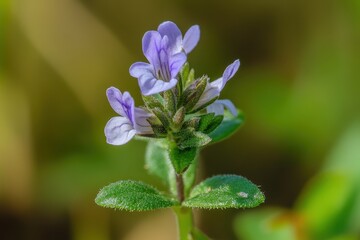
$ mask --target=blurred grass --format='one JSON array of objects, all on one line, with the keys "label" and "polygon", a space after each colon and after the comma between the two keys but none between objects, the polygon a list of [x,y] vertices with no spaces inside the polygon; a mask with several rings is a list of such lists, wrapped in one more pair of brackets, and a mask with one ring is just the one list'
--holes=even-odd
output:
[{"label": "blurred grass", "polygon": [[[360,63],[360,2],[356,0],[332,1],[237,1],[233,0],[215,1],[126,1],[14,0],[1,0],[0,5],[0,214],[1,232],[5,239],[121,239],[134,228],[130,236],[138,236],[136,222],[141,221],[143,215],[108,211],[99,208],[92,202],[99,188],[118,179],[136,179],[159,184],[147,175],[143,167],[144,143],[134,142],[117,148],[104,143],[103,128],[107,120],[115,114],[108,104],[105,95],[106,88],[112,85],[135,94],[136,105],[142,105],[136,79],[129,77],[128,68],[135,61],[144,61],[141,50],[141,37],[145,31],[156,28],[163,20],[174,20],[184,32],[191,24],[201,24],[201,41],[189,57],[190,65],[196,69],[196,75],[208,74],[212,80],[220,77],[225,67],[239,57],[243,66],[223,91],[222,98],[230,98],[245,114],[246,124],[234,137],[204,150],[202,157],[203,177],[224,173],[235,173],[243,175],[262,186],[267,196],[267,207],[275,205],[283,209],[295,208],[309,219],[310,226],[304,225],[303,231],[309,231],[319,238],[332,236],[336,239],[355,239],[359,235],[360,209],[358,168],[358,134],[360,74],[358,67]],[[214,239],[235,239],[231,221],[240,211],[210,212],[200,211],[199,226]],[[286,227],[294,221],[302,226],[302,215],[285,211],[284,232],[274,233],[274,239],[288,238],[293,233]],[[338,196],[320,205],[323,199],[332,195]],[[252,229],[257,225],[250,220],[244,223]],[[252,230],[241,238],[252,239]],[[267,220],[259,209],[259,219]],[[154,216],[145,214],[150,220]],[[334,190],[337,185],[341,192]]]}]

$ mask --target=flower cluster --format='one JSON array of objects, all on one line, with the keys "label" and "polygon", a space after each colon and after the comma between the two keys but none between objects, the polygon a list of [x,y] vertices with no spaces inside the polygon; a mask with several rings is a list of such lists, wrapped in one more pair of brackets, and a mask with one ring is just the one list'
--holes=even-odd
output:
[{"label": "flower cluster", "polygon": [[135,107],[134,100],[128,92],[123,93],[114,87],[110,87],[107,91],[107,96],[111,106],[119,116],[110,119],[105,128],[105,135],[109,144],[118,145],[125,144],[136,135],[157,138],[162,138],[166,137],[173,141],[182,149],[189,147],[199,147],[208,143],[211,139],[206,135],[212,131],[222,122],[225,108],[234,116],[238,114],[237,110],[230,100],[218,100],[221,92],[225,85],[236,73],[240,65],[239,59],[235,61],[226,68],[221,78],[211,82],[207,75],[195,79],[194,72],[187,62],[187,56],[197,44],[200,38],[200,26],[194,25],[183,35],[175,23],[168,21],[159,25],[158,31],[149,31],[144,34],[142,41],[142,50],[148,62],[137,62],[132,65],[129,70],[131,76],[137,78],[145,105],[143,108]]}]

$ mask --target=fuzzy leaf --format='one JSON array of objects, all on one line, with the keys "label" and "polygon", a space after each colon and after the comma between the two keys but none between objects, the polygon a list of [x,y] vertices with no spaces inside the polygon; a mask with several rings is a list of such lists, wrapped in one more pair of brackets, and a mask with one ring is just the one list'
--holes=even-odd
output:
[{"label": "fuzzy leaf", "polygon": [[130,180],[123,180],[111,184],[101,189],[97,196],[95,200],[96,204],[97,204],[103,207],[111,208],[130,211],[143,211],[152,210],[169,207],[173,206],[177,204],[175,200],[169,198],[163,195],[157,190],[153,187],[144,183]]},{"label": "fuzzy leaf", "polygon": [[175,144],[171,144],[169,153],[169,157],[172,164],[176,172],[176,173],[180,174],[186,171],[191,164],[192,164],[194,160],[197,156],[197,148],[192,147],[181,149]]},{"label": "fuzzy leaf", "polygon": [[234,117],[229,114],[225,116],[221,124],[213,131],[209,134],[210,138],[212,139],[212,143],[219,142],[229,137],[233,134],[241,127],[244,122],[244,118],[243,113],[239,112],[238,116]]},{"label": "fuzzy leaf", "polygon": [[255,207],[264,202],[265,198],[264,194],[260,191],[258,187],[244,177],[235,175],[219,175],[207,179],[193,188],[188,199],[182,204],[187,207],[211,209],[240,208],[250,208]]},{"label": "fuzzy leaf", "polygon": [[204,131],[211,123],[215,115],[214,113],[207,113],[209,114],[205,114],[200,116],[200,120],[198,130],[200,131]]},{"label": "fuzzy leaf", "polygon": [[[145,167],[149,173],[159,178],[166,187],[167,187],[175,198],[177,194],[176,189],[176,184],[175,171],[170,161],[166,143],[163,141],[152,141],[148,143],[145,158]],[[194,183],[195,179],[195,174],[197,166],[197,159],[195,158],[183,175],[185,191],[186,196],[188,196],[191,188]]]},{"label": "fuzzy leaf", "polygon": [[161,145],[163,141],[152,141],[148,143],[145,156],[145,167],[149,173],[159,178],[165,186],[167,186],[169,189],[176,188],[175,173],[171,164],[166,147]]}]

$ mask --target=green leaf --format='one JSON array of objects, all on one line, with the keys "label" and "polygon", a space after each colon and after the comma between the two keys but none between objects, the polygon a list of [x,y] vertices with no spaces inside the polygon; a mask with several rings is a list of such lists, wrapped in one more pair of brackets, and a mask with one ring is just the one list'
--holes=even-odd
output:
[{"label": "green leaf", "polygon": [[150,174],[154,175],[159,178],[162,182],[170,191],[176,197],[176,185],[175,172],[168,155],[167,148],[167,144],[163,141],[152,141],[148,143],[146,152],[145,157],[145,167]]},{"label": "green leaf", "polygon": [[104,207],[117,209],[131,211],[143,211],[152,210],[169,207],[173,206],[177,204],[175,200],[169,198],[163,195],[157,190],[153,187],[144,183],[130,180],[123,180],[111,184],[101,189],[96,198],[95,201],[97,205]]},{"label": "green leaf", "polygon": [[172,164],[175,170],[178,174],[184,173],[193,162],[197,156],[198,149],[194,147],[192,147],[181,149],[175,144],[171,144],[169,153],[169,157]]},{"label": "green leaf", "polygon": [[309,225],[309,231],[313,239],[328,239],[332,236],[343,233],[349,230],[349,226],[352,224],[351,219],[351,215],[353,214],[357,196],[355,184],[351,182],[351,175],[342,173],[323,172],[317,175],[310,181],[301,194],[296,205],[296,209],[303,216],[306,218]]},{"label": "green leaf", "polygon": [[244,122],[244,118],[243,113],[239,112],[238,116],[234,117],[235,116],[230,116],[230,114],[226,114],[224,119],[220,125],[213,131],[209,134],[210,138],[212,138],[212,143],[220,142],[220,141],[224,140],[229,137],[233,134],[241,127]]},{"label": "green leaf", "polygon": [[232,175],[219,175],[207,179],[194,187],[190,194],[190,197],[182,204],[187,207],[212,209],[239,208],[250,208],[255,207],[264,202],[265,198],[264,194],[260,191],[258,187],[242,176]]},{"label": "green leaf", "polygon": [[207,113],[209,114],[205,114],[200,116],[199,115],[200,119],[198,130],[203,132],[211,123],[215,116],[215,114],[213,113]]},{"label": "green leaf", "polygon": [[299,236],[299,233],[305,234],[301,228],[300,224],[302,219],[300,215],[296,215],[296,213],[287,210],[274,208],[267,208],[247,212],[243,213],[236,218],[234,224],[234,229],[238,239],[255,240],[286,240],[309,239],[304,236]]},{"label": "green leaf", "polygon": [[[154,175],[159,178],[162,182],[169,190],[175,198],[177,194],[176,185],[175,171],[170,161],[168,152],[167,147],[167,143],[164,141],[152,141],[148,143],[145,158],[145,167],[150,174]],[[194,184],[197,165],[197,159],[195,158],[188,168],[183,174],[184,183],[185,191],[185,195],[188,196],[191,188]]]}]

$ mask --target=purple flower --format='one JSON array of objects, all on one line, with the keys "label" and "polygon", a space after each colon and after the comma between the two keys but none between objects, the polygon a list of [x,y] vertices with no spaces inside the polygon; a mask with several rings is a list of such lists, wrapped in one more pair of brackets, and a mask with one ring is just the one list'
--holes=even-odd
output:
[{"label": "purple flower", "polygon": [[186,54],[190,53],[195,47],[197,44],[200,38],[200,29],[198,25],[194,25],[188,29],[183,39],[182,34],[180,30],[175,23],[174,23],[170,21],[166,21],[159,25],[158,30],[162,37],[167,36],[169,39],[169,46],[172,52],[176,53],[180,52],[184,50]]},{"label": "purple flower", "polygon": [[207,111],[208,113],[212,112],[216,114],[214,115],[224,115],[224,110],[226,107],[235,118],[238,114],[238,111],[235,106],[230,100],[226,99],[222,100],[217,100],[213,103],[208,106],[207,107]]},{"label": "purple flower", "polygon": [[204,105],[213,99],[219,96],[222,90],[226,84],[235,74],[238,70],[240,65],[240,60],[236,60],[226,68],[224,72],[222,77],[214,81],[208,83],[198,102],[197,103],[194,108],[198,108]]},{"label": "purple flower", "polygon": [[158,31],[149,31],[145,33],[142,42],[143,52],[149,63],[139,62],[134,63],[130,68],[130,75],[138,79],[139,84],[142,94],[147,96],[168,90],[174,87],[178,83],[176,77],[181,69],[187,58],[186,53],[189,53],[196,45],[199,39],[200,34],[198,25],[191,27],[185,35],[184,40],[178,27],[173,22],[165,22],[159,25]]},{"label": "purple flower", "polygon": [[152,115],[140,108],[134,107],[134,100],[128,92],[121,93],[118,89],[114,87],[108,88],[106,93],[110,104],[114,111],[120,115],[116,117],[111,118],[106,125],[104,130],[107,141],[107,143],[114,145],[121,145],[126,143],[133,138],[135,134],[148,134],[153,133],[152,129],[150,125],[146,119]]}]

